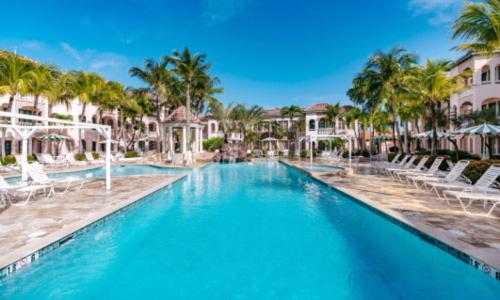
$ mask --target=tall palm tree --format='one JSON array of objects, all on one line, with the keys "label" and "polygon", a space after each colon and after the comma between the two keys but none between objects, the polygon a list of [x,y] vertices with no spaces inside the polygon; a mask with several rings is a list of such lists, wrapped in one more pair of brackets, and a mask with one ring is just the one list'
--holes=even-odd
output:
[{"label": "tall palm tree", "polygon": [[243,134],[246,147],[247,145],[247,137],[254,127],[258,124],[263,120],[265,116],[265,112],[263,108],[257,105],[252,106],[248,108],[242,104],[238,104],[233,109],[233,115]]},{"label": "tall palm tree", "polygon": [[387,104],[388,112],[391,114],[393,123],[392,128],[393,142],[396,146],[396,135],[399,135],[399,127],[397,123],[398,117],[398,110],[400,106],[401,99],[401,95],[404,91],[404,83],[405,77],[411,68],[413,67],[417,60],[415,56],[409,53],[404,48],[394,47],[386,53],[378,50],[369,60],[366,68],[374,78],[373,83],[377,85],[380,93],[381,100]]},{"label": "tall palm tree", "polygon": [[226,108],[222,103],[218,102],[214,102],[211,106],[210,111],[213,117],[219,122],[219,126],[222,130],[224,134],[224,142],[227,143],[229,134],[233,128],[234,114],[234,109],[236,105],[235,103],[230,103]]},{"label": "tall palm tree", "polygon": [[14,54],[6,54],[1,56],[0,57],[0,95],[8,94],[9,96],[8,110],[11,112],[14,101],[15,95],[23,95],[27,94],[31,74],[34,64],[26,59]]},{"label": "tall palm tree", "polygon": [[453,38],[462,38],[468,41],[457,46],[456,49],[465,50],[471,50],[480,53],[485,53],[489,55],[496,51],[500,50],[500,0],[485,0],[486,3],[466,3],[458,18],[453,25]]},{"label": "tall palm tree", "polygon": [[358,124],[361,123],[360,120],[362,117],[362,112],[359,108],[355,107],[347,111],[344,115],[345,120],[348,127],[353,126],[354,135],[358,145],[358,149],[364,149],[363,145],[361,142],[359,137],[361,136],[361,130],[358,129],[362,127]]},{"label": "tall palm tree", "polygon": [[52,107],[57,104],[63,104],[68,110],[71,105],[71,100],[74,96],[69,86],[71,81],[73,77],[70,73],[60,73],[54,76],[48,90],[45,92],[45,96],[48,102],[48,116],[51,116],[52,112]]},{"label": "tall palm tree", "polygon": [[50,94],[51,90],[51,86],[56,83],[55,77],[59,74],[55,66],[41,65],[35,65],[30,73],[28,84],[28,93],[34,97],[34,101],[33,108],[35,113],[37,111],[40,97],[46,97]]},{"label": "tall palm tree", "polygon": [[437,61],[427,60],[424,66],[418,67],[408,79],[409,81],[408,88],[408,96],[413,100],[421,102],[429,108],[430,114],[431,126],[433,134],[431,144],[431,151],[432,155],[436,155],[437,147],[438,110],[441,102],[448,101],[450,96],[464,87],[463,80],[463,75],[459,75],[455,77],[448,76],[449,62],[441,60]]},{"label": "tall palm tree", "polygon": [[[81,112],[79,116],[79,121],[84,123],[86,109],[88,105],[94,103],[98,103],[99,99],[105,95],[106,90],[106,83],[104,79],[99,75],[95,73],[89,73],[81,71],[75,71],[71,73],[69,81],[68,88],[73,96],[78,99],[82,106]],[[81,138],[81,129],[79,129],[79,152],[83,151],[82,147]]]},{"label": "tall palm tree", "polygon": [[144,68],[134,67],[130,68],[129,72],[130,76],[138,78],[149,85],[151,93],[153,97],[155,105],[155,110],[159,133],[157,139],[157,151],[161,152],[161,142],[163,139],[163,132],[161,124],[161,111],[164,104],[162,101],[162,95],[170,95],[170,91],[167,87],[167,85],[174,84],[173,80],[172,72],[167,69],[168,61],[164,60],[157,62],[153,59],[147,59],[144,63]]},{"label": "tall palm tree", "polygon": [[293,137],[295,142],[295,149],[297,148],[298,130],[297,126],[293,124],[293,118],[297,116],[298,115],[300,116],[303,112],[302,108],[300,106],[294,105],[289,105],[291,106],[286,106],[282,108],[281,108],[280,112],[282,117],[290,119],[289,120],[290,124],[292,127],[294,131]]},{"label": "tall palm tree", "polygon": [[338,103],[334,105],[328,105],[326,108],[325,114],[327,115],[328,119],[328,120],[333,126],[334,133],[336,136],[337,132],[336,128],[337,126],[337,121],[342,118],[343,118],[344,114],[343,110],[339,103]]},{"label": "tall palm tree", "polygon": [[191,110],[192,106],[191,102],[193,85],[197,79],[206,77],[211,65],[205,62],[206,58],[205,54],[191,54],[188,48],[184,48],[183,52],[174,51],[173,55],[165,58],[164,61],[171,61],[175,67],[175,73],[180,77],[185,89],[186,105],[186,126],[187,140],[190,146],[191,144],[191,131],[190,127],[191,117]]}]

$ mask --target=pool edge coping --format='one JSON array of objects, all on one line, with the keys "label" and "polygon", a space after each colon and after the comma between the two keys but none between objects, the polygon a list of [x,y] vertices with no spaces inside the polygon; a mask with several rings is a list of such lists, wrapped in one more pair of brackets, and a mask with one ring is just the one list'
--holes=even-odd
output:
[{"label": "pool edge coping", "polygon": [[166,183],[159,184],[140,193],[134,197],[132,197],[96,213],[67,227],[58,230],[50,234],[39,241],[29,244],[23,246],[5,256],[0,259],[0,281],[4,278],[13,274],[25,267],[38,260],[43,256],[62,246],[74,238],[90,229],[103,223],[114,216],[130,208],[134,205],[139,203],[148,196],[174,184],[181,180],[186,178],[187,174],[181,175],[169,175],[172,180]]},{"label": "pool edge coping", "polygon": [[412,224],[399,216],[393,211],[372,205],[370,201],[365,200],[364,197],[348,191],[343,188],[332,185],[324,181],[312,172],[301,168],[287,161],[280,159],[279,162],[286,166],[298,171],[306,175],[316,181],[346,196],[355,202],[359,204],[396,225],[423,240],[429,244],[438,248],[457,258],[468,265],[480,271],[484,274],[500,282],[500,268],[497,268],[470,254],[465,250],[460,249],[445,242],[439,238],[416,227]]}]

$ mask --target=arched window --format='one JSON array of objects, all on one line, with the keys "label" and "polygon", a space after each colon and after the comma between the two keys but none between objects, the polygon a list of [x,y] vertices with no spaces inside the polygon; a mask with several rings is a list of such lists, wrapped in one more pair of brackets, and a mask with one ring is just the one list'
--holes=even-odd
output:
[{"label": "arched window", "polygon": [[82,122],[86,122],[87,121],[86,116],[83,116],[82,121]]},{"label": "arched window", "polygon": [[460,107],[460,116],[469,114],[470,113],[473,111],[473,107],[471,103],[469,102],[464,102]]},{"label": "arched window", "polygon": [[496,115],[499,115],[500,111],[498,110],[500,109],[499,106],[500,98],[490,98],[492,99],[487,99],[482,102],[481,107],[482,110],[488,109],[494,111]]},{"label": "arched window", "polygon": [[325,119],[323,118],[322,117],[319,121],[319,128],[325,128],[327,127],[327,123]]},{"label": "arched window", "polygon": [[97,118],[94,114],[94,116],[92,116],[92,123],[96,124],[97,122]]},{"label": "arched window", "polygon": [[[212,133],[216,132],[216,126],[215,125],[217,124],[213,123],[211,125],[211,131]],[[259,125],[259,130],[260,128],[260,123]]]},{"label": "arched window", "polygon": [[316,127],[316,123],[315,120],[310,120],[309,123],[309,131],[313,131],[317,128],[314,127]]},{"label": "arched window", "polygon": [[488,64],[481,69],[481,81],[483,84],[487,84],[490,83],[491,79],[491,76],[490,67]]},{"label": "arched window", "polygon": [[149,123],[149,124],[148,128],[149,132],[155,132],[156,130],[156,128],[155,123]]}]

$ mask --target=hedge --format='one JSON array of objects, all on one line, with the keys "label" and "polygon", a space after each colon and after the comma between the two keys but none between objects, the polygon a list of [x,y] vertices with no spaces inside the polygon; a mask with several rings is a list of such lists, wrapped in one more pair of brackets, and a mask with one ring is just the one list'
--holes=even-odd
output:
[{"label": "hedge", "polygon": [[86,161],[87,159],[85,155],[85,153],[76,153],[74,156],[75,160],[80,161]]},{"label": "hedge", "polygon": [[481,160],[477,161],[471,161],[464,171],[463,174],[465,176],[469,179],[474,183],[478,180],[489,167],[494,164],[500,164],[500,160]]},{"label": "hedge", "polygon": [[125,151],[124,157],[127,158],[134,158],[139,156],[137,152],[138,151],[127,151],[126,153]]},{"label": "hedge", "polygon": [[216,150],[221,148],[224,143],[224,138],[220,137],[214,137],[203,141],[203,147],[205,150],[212,151]]},{"label": "hedge", "polygon": [[92,155],[95,160],[99,159],[100,156],[99,155],[97,152],[92,152]]}]

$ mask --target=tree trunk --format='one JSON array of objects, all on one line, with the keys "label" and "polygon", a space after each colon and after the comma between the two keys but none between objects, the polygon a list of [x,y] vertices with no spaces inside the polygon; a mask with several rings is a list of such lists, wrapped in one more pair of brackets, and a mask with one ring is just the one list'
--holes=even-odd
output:
[{"label": "tree trunk", "polygon": [[408,123],[406,122],[404,122],[404,146],[403,148],[405,153],[409,153],[408,134]]},{"label": "tree trunk", "polygon": [[[83,152],[82,143],[82,134],[81,129],[78,129],[78,138],[79,152]],[[81,115],[80,114],[79,121],[82,122],[85,115],[86,107],[86,103],[83,103]]]},{"label": "tree trunk", "polygon": [[39,100],[39,96],[37,94],[34,98],[34,102],[33,109],[34,113],[37,109]]},{"label": "tree trunk", "polygon": [[8,110],[8,111],[12,111],[13,104],[14,100],[14,95],[12,95],[9,97]]},{"label": "tree trunk", "polygon": [[156,147],[157,153],[161,153],[162,151],[161,143],[163,139],[162,138],[162,133],[160,105],[160,98],[158,94],[156,94],[156,110],[157,130],[157,135],[158,133],[157,140],[156,138],[157,143]]},{"label": "tree trunk", "polygon": [[372,153],[375,152],[374,143],[374,127],[373,122],[370,122],[370,150]]},{"label": "tree trunk", "polygon": [[[392,135],[393,147],[397,147],[396,130],[396,122],[393,122],[392,125]],[[401,150],[400,148],[398,152],[401,152],[402,148]]]},{"label": "tree trunk", "polygon": [[435,156],[437,153],[437,124],[436,113],[435,104],[431,104],[431,114],[432,130],[431,149],[431,155]]}]

